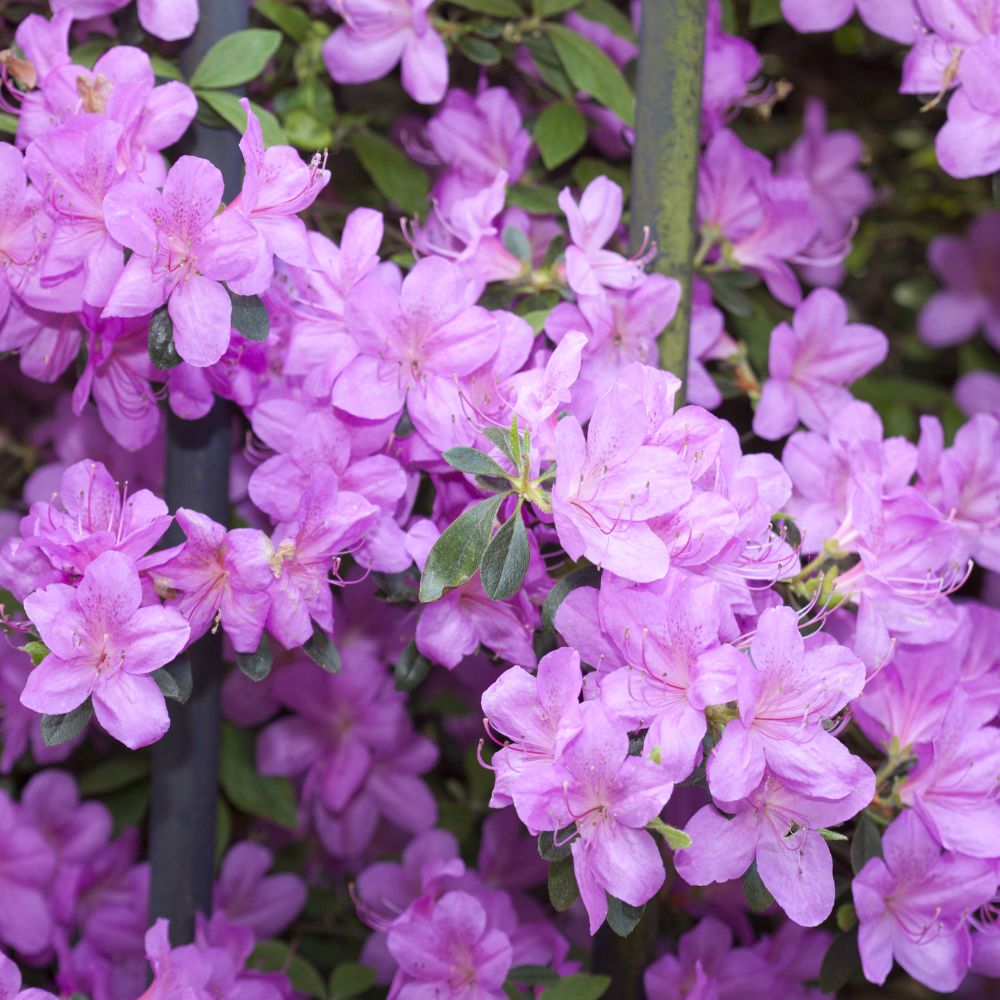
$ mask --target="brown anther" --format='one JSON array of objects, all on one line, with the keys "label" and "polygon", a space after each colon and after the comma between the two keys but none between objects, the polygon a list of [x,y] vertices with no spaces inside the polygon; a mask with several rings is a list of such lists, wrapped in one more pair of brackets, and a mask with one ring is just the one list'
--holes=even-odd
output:
[{"label": "brown anther", "polygon": [[37,84],[37,71],[32,63],[17,56],[13,49],[8,48],[0,51],[0,65],[4,66],[11,78],[25,90],[33,90]]},{"label": "brown anther", "polygon": [[83,103],[84,109],[91,113],[105,113],[112,85],[110,80],[101,74],[97,74],[89,79],[81,74],[77,79],[77,92]]}]

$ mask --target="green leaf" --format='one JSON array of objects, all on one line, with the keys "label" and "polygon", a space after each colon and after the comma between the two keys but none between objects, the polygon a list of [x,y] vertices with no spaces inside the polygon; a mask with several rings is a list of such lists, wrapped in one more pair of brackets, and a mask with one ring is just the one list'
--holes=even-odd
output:
[{"label": "green leaf", "polygon": [[742,881],[745,898],[751,910],[755,913],[762,913],[775,903],[774,898],[762,881],[758,872],[756,859],[744,874]]},{"label": "green leaf", "polygon": [[817,831],[823,838],[823,839],[829,842],[838,842],[836,841],[846,842],[849,838],[845,835],[829,828],[822,828]]},{"label": "green leaf", "polygon": [[661,835],[672,850],[678,850],[690,847],[692,843],[692,839],[687,833],[656,818],[647,825],[647,829]]},{"label": "green leaf", "polygon": [[561,60],[551,40],[546,35],[529,33],[523,37],[522,42],[531,53],[535,67],[546,84],[564,98],[572,99],[576,96],[574,86],[563,67]]},{"label": "green leaf", "polygon": [[259,296],[250,296],[237,294],[230,290],[229,295],[232,302],[232,326],[247,339],[257,342],[262,342],[267,339],[269,332],[269,318],[263,303]]},{"label": "green leaf", "polygon": [[487,427],[483,429],[483,434],[508,458],[513,462],[514,458],[511,448],[509,432],[499,427]]},{"label": "green leaf", "polygon": [[291,948],[286,942],[275,940],[261,941],[256,945],[247,962],[250,967],[264,971],[279,972],[285,973],[295,991],[320,1000],[326,1000],[326,991],[322,978],[314,966]]},{"label": "green leaf", "polygon": [[492,536],[493,523],[504,497],[503,493],[477,503],[466,511],[448,527],[435,543],[428,556],[420,581],[419,600],[423,603],[439,600],[446,590],[459,586],[469,580],[478,569]]},{"label": "green leaf", "polygon": [[608,0],[583,0],[576,12],[589,19],[605,25],[621,37],[633,43],[637,41],[631,22],[628,17]]},{"label": "green leaf", "polygon": [[376,133],[358,129],[351,134],[351,147],[378,190],[389,200],[411,215],[417,215],[426,208],[429,191],[429,181],[425,172],[411,160],[400,148]]},{"label": "green leaf", "polygon": [[557,912],[563,912],[569,908],[579,896],[579,889],[575,877],[572,856],[550,864],[548,870],[548,891],[551,904]]},{"label": "green leaf", "polygon": [[81,796],[89,798],[107,794],[119,790],[148,777],[150,770],[150,761],[146,754],[131,752],[110,757],[84,772],[79,779],[79,788]]},{"label": "green leaf", "polygon": [[505,247],[509,251],[519,260],[530,265],[532,254],[531,244],[524,230],[513,226],[508,226],[503,229],[502,236],[502,241]]},{"label": "green leaf", "polygon": [[256,651],[252,653],[237,653],[237,664],[240,670],[252,681],[259,682],[265,679],[270,673],[273,663],[273,656],[267,634],[263,632],[260,642]]},{"label": "green leaf", "polygon": [[556,102],[545,108],[536,121],[532,133],[545,166],[549,170],[553,170],[574,156],[585,144],[587,137],[587,125],[585,117],[577,107],[565,102]]},{"label": "green leaf", "polygon": [[577,836],[575,824],[570,825],[555,832],[544,831],[538,835],[537,842],[539,854],[542,859],[551,862],[557,862],[571,857],[571,843]]},{"label": "green leaf", "polygon": [[192,693],[193,683],[190,661],[188,657],[183,654],[167,665],[152,672],[152,676],[164,697],[176,701],[181,704],[186,703]]},{"label": "green leaf", "polygon": [[853,837],[851,838],[850,857],[852,869],[855,875],[861,871],[870,859],[883,856],[881,840],[881,834],[876,824],[867,813],[863,813],[856,827]]},{"label": "green leaf", "polygon": [[458,471],[469,474],[505,478],[509,475],[499,464],[487,455],[476,449],[468,447],[455,447],[444,452],[442,456],[447,463]]},{"label": "green leaf", "polygon": [[523,584],[530,559],[530,548],[519,501],[513,514],[500,528],[490,542],[481,560],[480,571],[483,588],[492,600],[503,600],[515,594]]},{"label": "green leaf", "polygon": [[483,66],[497,66],[502,60],[502,54],[499,48],[490,42],[467,34],[459,40],[458,47],[459,51],[475,64]]},{"label": "green leaf", "polygon": [[176,350],[173,334],[173,322],[165,304],[153,312],[149,322],[148,341],[148,349],[151,361],[155,367],[161,370],[169,370],[181,364],[182,360]]},{"label": "green leaf", "polygon": [[305,42],[310,32],[311,21],[307,12],[301,8],[289,3],[278,0],[257,0],[254,7],[261,15],[273,23],[292,39],[300,43]]},{"label": "green leaf", "polygon": [[558,191],[554,188],[541,185],[528,186],[523,184],[518,184],[508,188],[507,199],[508,204],[521,208],[530,214],[551,214],[558,211]]},{"label": "green leaf", "polygon": [[857,928],[848,933],[838,934],[833,940],[822,961],[819,976],[819,988],[824,994],[836,995],[856,974],[860,974],[862,969],[857,940]]},{"label": "green leaf", "polygon": [[558,579],[545,599],[542,610],[542,620],[544,627],[551,631],[555,631],[554,618],[564,599],[574,590],[584,586],[595,588],[599,586],[601,578],[600,571],[592,565],[585,565],[574,570]]},{"label": "green leaf", "polygon": [[[247,116],[237,96],[226,91],[206,89],[199,89],[196,95],[241,135],[245,132],[247,124]],[[250,101],[251,108],[260,121],[263,140],[266,147],[287,144],[287,138],[279,121],[271,112],[255,103]]]},{"label": "green leaf", "polygon": [[160,79],[182,81],[183,77],[178,66],[158,53],[152,52],[148,52],[153,70],[156,77]]},{"label": "green leaf", "polygon": [[0,131],[7,134],[14,135],[17,129],[18,119],[12,115],[5,113],[0,113]]},{"label": "green leaf", "polygon": [[751,0],[749,16],[750,27],[765,27],[782,21],[783,17],[780,5],[780,0]]},{"label": "green leaf", "polygon": [[46,746],[56,746],[66,743],[80,735],[92,717],[93,712],[91,702],[89,698],[76,708],[67,713],[55,715],[42,715],[41,730],[43,741]]},{"label": "green leaf", "polygon": [[616,114],[628,125],[634,125],[634,94],[622,74],[608,56],[590,41],[571,29],[560,24],[548,23],[545,30],[559,57],[567,76],[578,89],[584,91]]},{"label": "green leaf", "polygon": [[40,641],[30,641],[18,649],[28,654],[32,662],[33,666],[37,666],[49,655],[50,651],[46,644]]},{"label": "green leaf", "polygon": [[312,622],[313,628],[312,636],[303,644],[302,649],[307,656],[329,673],[338,673],[341,668],[340,656],[332,639],[316,622]]},{"label": "green leaf", "polygon": [[395,666],[395,686],[398,691],[412,691],[420,685],[430,672],[431,664],[417,649],[415,642],[411,640],[400,656]]},{"label": "green leaf", "polygon": [[838,907],[835,914],[835,921],[839,930],[846,933],[858,925],[858,919],[855,906],[851,903],[845,903]]},{"label": "green leaf", "polygon": [[70,50],[70,58],[73,65],[92,69],[97,60],[109,50],[115,42],[110,38],[105,37],[101,38],[92,38]]},{"label": "green leaf", "polygon": [[626,937],[630,935],[638,924],[645,910],[645,904],[639,907],[633,906],[606,893],[608,904],[606,922],[613,932],[620,937]]},{"label": "green leaf", "polygon": [[581,0],[533,0],[533,10],[539,16],[544,18],[551,17],[564,13],[580,5]]},{"label": "green leaf", "polygon": [[112,816],[115,836],[120,835],[125,829],[142,823],[146,817],[149,807],[151,784],[147,781],[138,781],[101,797],[103,803]]},{"label": "green leaf", "polygon": [[510,969],[507,976],[507,982],[515,983],[523,985],[547,985],[559,980],[559,974],[547,966],[533,965],[520,965]]},{"label": "green leaf", "polygon": [[524,13],[519,4],[513,0],[448,0],[451,4],[474,12],[502,18],[521,19]]},{"label": "green leaf", "polygon": [[261,775],[257,771],[254,754],[254,737],[251,732],[223,722],[220,741],[220,783],[230,803],[248,815],[261,817],[291,829],[297,825],[298,810],[293,786],[288,779]]},{"label": "green leaf", "polygon": [[282,37],[280,32],[268,29],[248,29],[235,32],[222,38],[210,48],[192,74],[190,81],[192,87],[198,89],[216,89],[233,87],[247,82],[259,76],[280,45]]},{"label": "green leaf", "polygon": [[376,973],[373,968],[356,962],[346,962],[337,966],[332,972],[329,985],[329,1000],[352,1000],[365,992],[374,984]]},{"label": "green leaf", "polygon": [[561,978],[556,982],[546,988],[542,994],[541,1000],[598,1000],[605,995],[611,984],[610,976],[576,973]]}]

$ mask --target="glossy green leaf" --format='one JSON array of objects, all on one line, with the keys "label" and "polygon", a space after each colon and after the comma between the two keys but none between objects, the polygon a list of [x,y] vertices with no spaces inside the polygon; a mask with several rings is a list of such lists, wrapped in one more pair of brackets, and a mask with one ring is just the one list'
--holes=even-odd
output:
[{"label": "glossy green leaf", "polygon": [[572,857],[568,857],[550,864],[548,870],[548,890],[550,902],[557,912],[565,912],[579,897],[579,889],[575,877]]},{"label": "glossy green leaf", "polygon": [[549,23],[546,27],[546,32],[556,51],[567,75],[574,85],[617,114],[628,125],[634,125],[635,98],[631,88],[617,67],[605,53],[583,36],[561,24]]},{"label": "glossy green leaf", "polygon": [[546,988],[541,996],[541,1000],[598,1000],[606,994],[611,985],[611,980],[610,976],[581,973],[576,973],[564,977]]},{"label": "glossy green leaf", "polygon": [[297,825],[298,809],[293,787],[289,779],[262,775],[257,770],[254,751],[254,737],[252,732],[223,723],[220,741],[220,783],[229,802],[244,813],[266,819],[291,829]]},{"label": "glossy green leaf", "polygon": [[281,43],[281,32],[269,29],[246,29],[223,37],[210,48],[193,72],[190,81],[191,86],[197,89],[216,89],[233,87],[254,79],[259,76]]},{"label": "glossy green leaf", "polygon": [[565,575],[558,578],[544,601],[542,612],[543,625],[550,630],[555,631],[554,618],[563,601],[573,590],[586,586],[594,588],[599,587],[601,576],[600,572],[595,566],[588,565],[578,568]]},{"label": "glossy green leaf", "polygon": [[556,832],[544,831],[537,837],[537,846],[542,859],[551,862],[556,862],[570,857],[572,840],[576,839],[575,823]]},{"label": "glossy green leaf", "polygon": [[351,1000],[362,995],[374,984],[376,973],[373,968],[356,962],[346,962],[337,966],[333,971],[330,979],[328,995],[330,1000]]},{"label": "glossy green leaf", "polygon": [[311,22],[308,13],[302,8],[289,3],[278,0],[258,0],[254,4],[255,9],[291,38],[300,43],[306,41],[310,31]]},{"label": "glossy green leaf", "polygon": [[587,138],[587,125],[585,117],[579,109],[567,102],[555,102],[544,109],[535,122],[532,134],[546,168],[552,171],[571,158],[583,148]]},{"label": "glossy green leaf", "polygon": [[155,367],[161,370],[169,370],[181,364],[182,360],[175,347],[173,333],[173,322],[170,316],[166,304],[154,311],[150,319],[148,333],[148,349],[151,361]]},{"label": "glossy green leaf", "polygon": [[186,655],[182,655],[165,666],[153,671],[151,675],[156,682],[164,697],[185,704],[193,691],[193,680],[190,661]]},{"label": "glossy green leaf", "polygon": [[502,54],[499,48],[487,40],[470,35],[463,36],[458,45],[459,51],[468,59],[475,64],[482,66],[497,66],[502,60]]},{"label": "glossy green leaf", "polygon": [[487,455],[476,449],[468,447],[455,447],[444,452],[442,456],[449,465],[459,471],[468,474],[490,476],[505,478],[508,474],[499,464]]},{"label": "glossy green leaf", "polygon": [[501,526],[488,545],[481,562],[480,570],[483,587],[488,596],[494,600],[503,600],[515,594],[520,588],[525,578],[530,560],[530,549],[521,509],[520,502],[513,514]]},{"label": "glossy green leaf", "polygon": [[313,632],[311,637],[303,644],[302,649],[311,660],[330,673],[338,673],[342,666],[338,651],[332,639],[317,623],[313,622]]},{"label": "glossy green leaf", "polygon": [[418,215],[426,208],[429,190],[429,180],[426,173],[409,158],[400,148],[376,133],[359,129],[352,133],[350,143],[355,154],[379,191],[389,200],[411,215]]},{"label": "glossy green leaf", "polygon": [[645,909],[645,904],[638,907],[633,906],[606,893],[608,904],[606,922],[613,932],[620,937],[627,937],[632,933],[641,919]]},{"label": "glossy green leaf", "polygon": [[79,778],[79,790],[82,797],[89,798],[111,793],[148,777],[150,769],[149,755],[137,752],[126,752],[111,756],[85,771]]},{"label": "glossy green leaf", "polygon": [[657,818],[647,824],[647,829],[662,836],[671,850],[678,850],[690,847],[692,843],[691,837],[684,831],[670,825]]},{"label": "glossy green leaf", "polygon": [[50,651],[45,643],[37,640],[28,642],[22,646],[18,647],[20,651],[27,653],[32,662],[33,666],[37,666],[49,655]]},{"label": "glossy green leaf", "polygon": [[523,16],[524,12],[516,0],[448,0],[452,5],[478,13],[509,19],[519,19]]},{"label": "glossy green leaf", "polygon": [[533,11],[540,17],[553,17],[564,13],[580,5],[581,0],[532,0]]},{"label": "glossy green leaf", "polygon": [[403,651],[396,663],[394,673],[396,689],[400,691],[411,691],[417,688],[428,675],[432,664],[417,649],[415,641],[411,641]]},{"label": "glossy green leaf", "polygon": [[260,643],[256,651],[252,653],[237,653],[237,664],[240,670],[250,679],[255,682],[259,682],[265,679],[270,673],[273,663],[273,657],[271,648],[266,632],[261,637]]},{"label": "glossy green leaf", "polygon": [[745,873],[742,880],[744,895],[751,910],[755,913],[762,913],[771,907],[775,903],[774,898],[761,879],[757,869],[756,861],[754,861]]},{"label": "glossy green leaf", "polygon": [[269,318],[265,307],[259,296],[250,296],[237,294],[230,290],[229,294],[232,302],[232,326],[247,339],[258,342],[262,342],[266,340],[269,334]]},{"label": "glossy green leaf", "polygon": [[620,37],[634,43],[637,39],[629,17],[624,13],[609,0],[582,0],[576,11],[588,19],[605,25],[610,28]]},{"label": "glossy green leaf", "polygon": [[48,746],[56,746],[68,742],[81,734],[92,717],[93,711],[89,697],[84,703],[67,713],[55,715],[43,715],[41,722],[41,732],[44,744]]},{"label": "glossy green leaf", "polygon": [[[223,119],[242,135],[247,126],[247,116],[237,96],[224,90],[199,89],[196,95]],[[278,119],[269,111],[251,101],[251,108],[260,121],[263,141],[266,147],[287,144],[287,138]]]}]

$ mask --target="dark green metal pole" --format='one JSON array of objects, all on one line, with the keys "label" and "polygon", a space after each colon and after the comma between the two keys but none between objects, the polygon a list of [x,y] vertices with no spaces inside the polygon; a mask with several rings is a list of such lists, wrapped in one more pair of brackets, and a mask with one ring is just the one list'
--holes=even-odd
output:
[{"label": "dark green metal pole", "polygon": [[[193,940],[196,912],[211,913],[215,854],[215,823],[218,791],[219,695],[221,672],[221,635],[207,634],[188,649],[194,686],[187,704],[169,703],[171,728],[153,748],[149,855],[151,867],[150,916],[169,918],[172,943],[179,945]],[[169,414],[165,497],[171,512],[181,506],[200,511],[223,525],[228,521],[228,488],[232,426],[230,405],[218,398],[207,416],[188,422]],[[181,68],[189,77],[207,50],[220,38],[248,27],[247,0],[205,0],[201,5],[198,28],[181,56]],[[225,183],[225,201],[231,200],[240,190],[243,166],[236,133],[228,126],[215,128],[196,122],[185,139],[183,152],[208,159],[221,170]],[[174,524],[165,541],[171,545],[183,541],[183,533]]]},{"label": "dark green metal pole", "polygon": [[686,381],[694,257],[697,244],[695,221],[699,152],[703,62],[707,11],[705,0],[648,0],[643,4],[637,83],[636,143],[633,156],[631,201],[632,243],[638,247],[647,225],[658,247],[655,269],[680,281],[683,294],[676,315],[659,338],[660,365]]}]

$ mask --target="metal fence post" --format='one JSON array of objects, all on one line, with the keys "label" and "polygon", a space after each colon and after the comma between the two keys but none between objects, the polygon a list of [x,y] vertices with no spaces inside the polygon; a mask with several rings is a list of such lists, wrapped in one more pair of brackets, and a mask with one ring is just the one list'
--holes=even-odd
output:
[{"label": "metal fence post", "polygon": [[[153,749],[149,852],[151,867],[150,918],[165,917],[170,920],[171,940],[176,945],[193,939],[196,912],[210,913],[215,854],[215,823],[218,788],[219,690],[221,675],[221,636],[208,634],[189,649],[194,688],[186,705],[170,704],[171,729]],[[222,524],[228,521],[228,489],[231,436],[231,409],[225,401],[217,399],[210,412],[199,420],[185,421],[169,414],[165,497],[171,512],[182,506],[202,512]],[[210,0],[201,4],[199,26],[181,56],[181,67],[188,77],[208,49],[221,38],[248,25],[247,0]],[[228,126],[215,128],[196,122],[190,131],[184,152],[207,158],[223,172],[226,202],[238,192],[243,174],[237,134]],[[178,544],[184,537],[175,524],[167,537],[168,544]]]},{"label": "metal fence post", "polygon": [[636,141],[632,164],[631,213],[631,237],[634,246],[642,242],[644,225],[649,227],[658,249],[655,269],[680,281],[683,293],[676,315],[659,339],[660,365],[686,381],[694,258],[697,241],[695,218],[700,140],[701,99],[707,7],[706,0],[654,0],[643,4],[637,82]]}]

